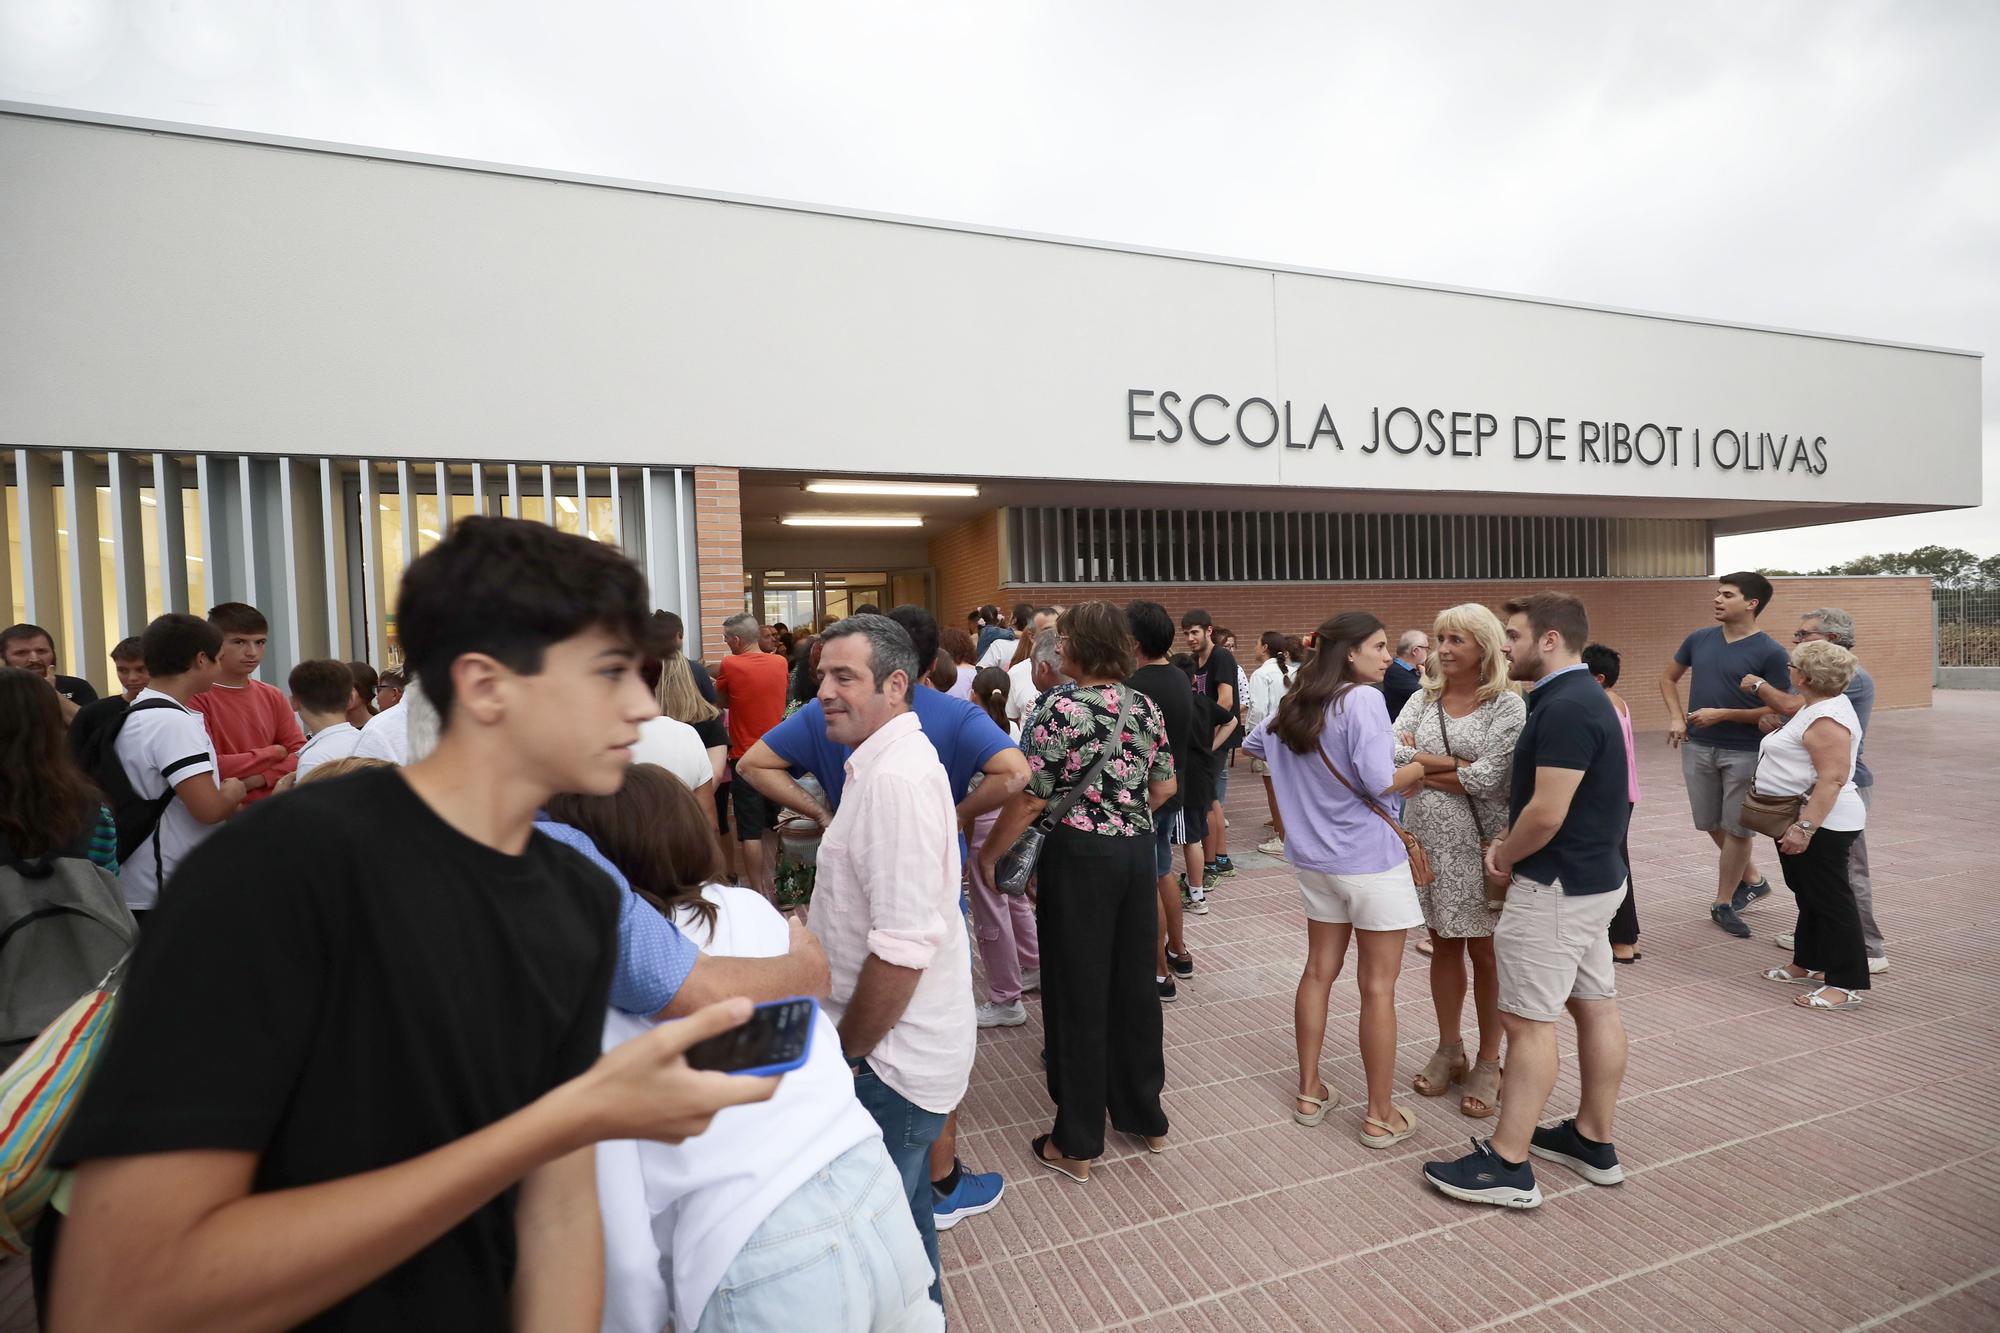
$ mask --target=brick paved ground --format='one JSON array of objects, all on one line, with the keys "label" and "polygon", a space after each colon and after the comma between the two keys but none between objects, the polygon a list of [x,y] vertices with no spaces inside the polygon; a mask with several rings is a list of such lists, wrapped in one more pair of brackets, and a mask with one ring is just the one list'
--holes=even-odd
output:
[{"label": "brick paved ground", "polygon": [[[1352,1051],[1356,990],[1347,977],[1336,986],[1325,1071],[1344,1104],[1313,1131],[1292,1124],[1291,994],[1303,954],[1303,914],[1284,867],[1239,851],[1245,871],[1220,889],[1214,912],[1189,926],[1199,971],[1166,1013],[1172,1150],[1153,1158],[1119,1145],[1083,1187],[1032,1167],[1026,1143],[1047,1128],[1037,1025],[985,1033],[963,1121],[961,1156],[1010,1177],[1002,1207],[942,1237],[954,1329],[1611,1329],[1884,1328],[1899,1332],[2000,1328],[2000,886],[2000,792],[1990,780],[2000,743],[2000,695],[1939,692],[1934,710],[1878,714],[1868,750],[1882,781],[1870,841],[1893,966],[1857,1015],[1807,1014],[1756,973],[1782,960],[1768,936],[1790,926],[1782,893],[1751,914],[1759,938],[1735,942],[1706,922],[1714,852],[1688,828],[1676,763],[1658,739],[1642,741],[1643,802],[1633,836],[1646,959],[1619,974],[1634,1048],[1617,1135],[1629,1182],[1596,1190],[1557,1167],[1542,1172],[1545,1206],[1527,1214],[1448,1202],[1417,1179],[1421,1161],[1458,1152],[1482,1124],[1458,1117],[1451,1101],[1407,1097],[1423,1128],[1399,1149],[1374,1153],[1355,1142],[1362,1075]],[[1401,1086],[1422,1065],[1434,1038],[1422,959],[1410,952],[1402,990]],[[21,1265],[0,1268],[0,1332],[32,1327]],[[1263,820],[1262,793],[1242,770],[1231,794],[1240,848]],[[1574,1107],[1574,1069],[1566,1063],[1550,1111]]]}]

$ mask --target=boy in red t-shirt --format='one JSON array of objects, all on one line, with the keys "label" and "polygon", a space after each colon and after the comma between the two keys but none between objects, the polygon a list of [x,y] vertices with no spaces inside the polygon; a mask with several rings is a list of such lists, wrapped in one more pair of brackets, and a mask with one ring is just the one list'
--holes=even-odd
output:
[{"label": "boy in red t-shirt", "polygon": [[726,710],[734,822],[749,886],[775,902],[776,820],[778,808],[747,781],[734,781],[735,762],[784,718],[790,672],[783,656],[764,651],[760,645],[760,624],[754,616],[746,613],[727,619],[721,628],[731,655],[722,660],[714,674],[718,705]]},{"label": "boy in red t-shirt", "polygon": [[256,608],[240,602],[217,604],[207,618],[223,635],[219,675],[212,688],[191,698],[189,706],[202,715],[218,756],[220,779],[240,778],[249,792],[245,805],[268,797],[279,779],[292,772],[305,739],[285,693],[252,677],[263,657],[268,637],[268,621]]}]

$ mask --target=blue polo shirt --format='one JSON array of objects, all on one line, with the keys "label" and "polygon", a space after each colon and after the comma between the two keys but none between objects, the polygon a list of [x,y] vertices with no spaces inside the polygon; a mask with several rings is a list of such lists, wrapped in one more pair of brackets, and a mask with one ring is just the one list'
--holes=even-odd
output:
[{"label": "blue polo shirt", "polygon": [[[946,770],[954,804],[962,801],[972,780],[997,753],[1016,746],[980,706],[944,694],[927,686],[917,687],[910,702],[925,736],[932,744]],[[822,708],[816,697],[762,736],[762,742],[789,766],[794,776],[810,772],[824,788],[830,810],[838,810],[845,779],[845,764],[853,748],[830,740]]]},{"label": "blue polo shirt", "polygon": [[1611,892],[1626,884],[1628,869],[1620,851],[1631,812],[1624,740],[1618,717],[1605,692],[1580,665],[1544,677],[1527,695],[1528,718],[1516,746],[1511,777],[1510,828],[1534,796],[1538,767],[1581,770],[1581,778],[1561,827],[1544,847],[1516,863],[1515,872],[1544,886],[1559,880],[1566,896]]}]

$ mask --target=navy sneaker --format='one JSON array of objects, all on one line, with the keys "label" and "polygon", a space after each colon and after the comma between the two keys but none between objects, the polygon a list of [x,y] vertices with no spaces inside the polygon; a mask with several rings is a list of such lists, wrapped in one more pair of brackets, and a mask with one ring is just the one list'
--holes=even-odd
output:
[{"label": "navy sneaker", "polygon": [[1745,882],[1738,885],[1733,893],[1730,905],[1733,910],[1739,913],[1772,893],[1773,889],[1767,878],[1761,878],[1754,883]]},{"label": "navy sneaker", "polygon": [[979,1174],[968,1170],[955,1160],[960,1176],[957,1186],[948,1195],[933,1189],[934,1224],[938,1231],[949,1230],[964,1218],[989,1212],[999,1203],[1004,1192],[1004,1180],[999,1172]]},{"label": "navy sneaker", "polygon": [[1730,904],[1716,903],[1711,906],[1711,918],[1714,924],[1733,936],[1746,939],[1751,937],[1752,933],[1750,928],[1740,917]]},{"label": "navy sneaker", "polygon": [[1569,1118],[1554,1126],[1539,1127],[1533,1132],[1530,1151],[1534,1156],[1567,1165],[1593,1184],[1607,1186],[1621,1184],[1625,1177],[1613,1145],[1606,1143],[1594,1147],[1584,1144],[1577,1130],[1575,1119]]},{"label": "navy sneaker", "polygon": [[1191,977],[1194,972],[1194,965],[1191,955],[1176,954],[1168,949],[1166,956],[1169,968],[1173,976],[1181,978]]},{"label": "navy sneaker", "polygon": [[1205,866],[1206,873],[1205,878],[1216,876],[1232,876],[1237,872],[1229,855],[1221,855],[1213,862]]},{"label": "navy sneaker", "polygon": [[1471,1139],[1475,1151],[1455,1161],[1427,1163],[1422,1170],[1426,1179],[1443,1194],[1460,1200],[1523,1209],[1537,1208],[1543,1200],[1529,1163],[1511,1167],[1492,1151],[1489,1140]]},{"label": "navy sneaker", "polygon": [[1156,979],[1159,998],[1163,1004],[1177,1001],[1177,987],[1172,977]]}]

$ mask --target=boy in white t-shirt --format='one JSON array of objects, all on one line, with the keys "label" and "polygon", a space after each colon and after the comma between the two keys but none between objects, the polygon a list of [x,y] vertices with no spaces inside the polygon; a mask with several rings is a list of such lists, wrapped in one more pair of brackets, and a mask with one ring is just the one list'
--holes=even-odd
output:
[{"label": "boy in white t-shirt", "polygon": [[345,663],[332,660],[310,660],[299,663],[288,675],[290,705],[300,719],[308,739],[298,754],[294,779],[301,779],[317,765],[353,755],[361,731],[348,721],[348,710],[356,696],[353,675]]},{"label": "boy in white t-shirt", "polygon": [[154,620],[141,637],[141,650],[151,682],[131,701],[114,743],[116,755],[135,794],[152,800],[173,793],[149,836],[123,862],[120,879],[127,905],[141,923],[157,903],[161,889],[185,855],[240,806],[246,793],[243,781],[233,778],[218,782],[216,754],[203,718],[187,706],[191,698],[212,686],[218,675],[223,633],[204,619],[174,612]]}]

